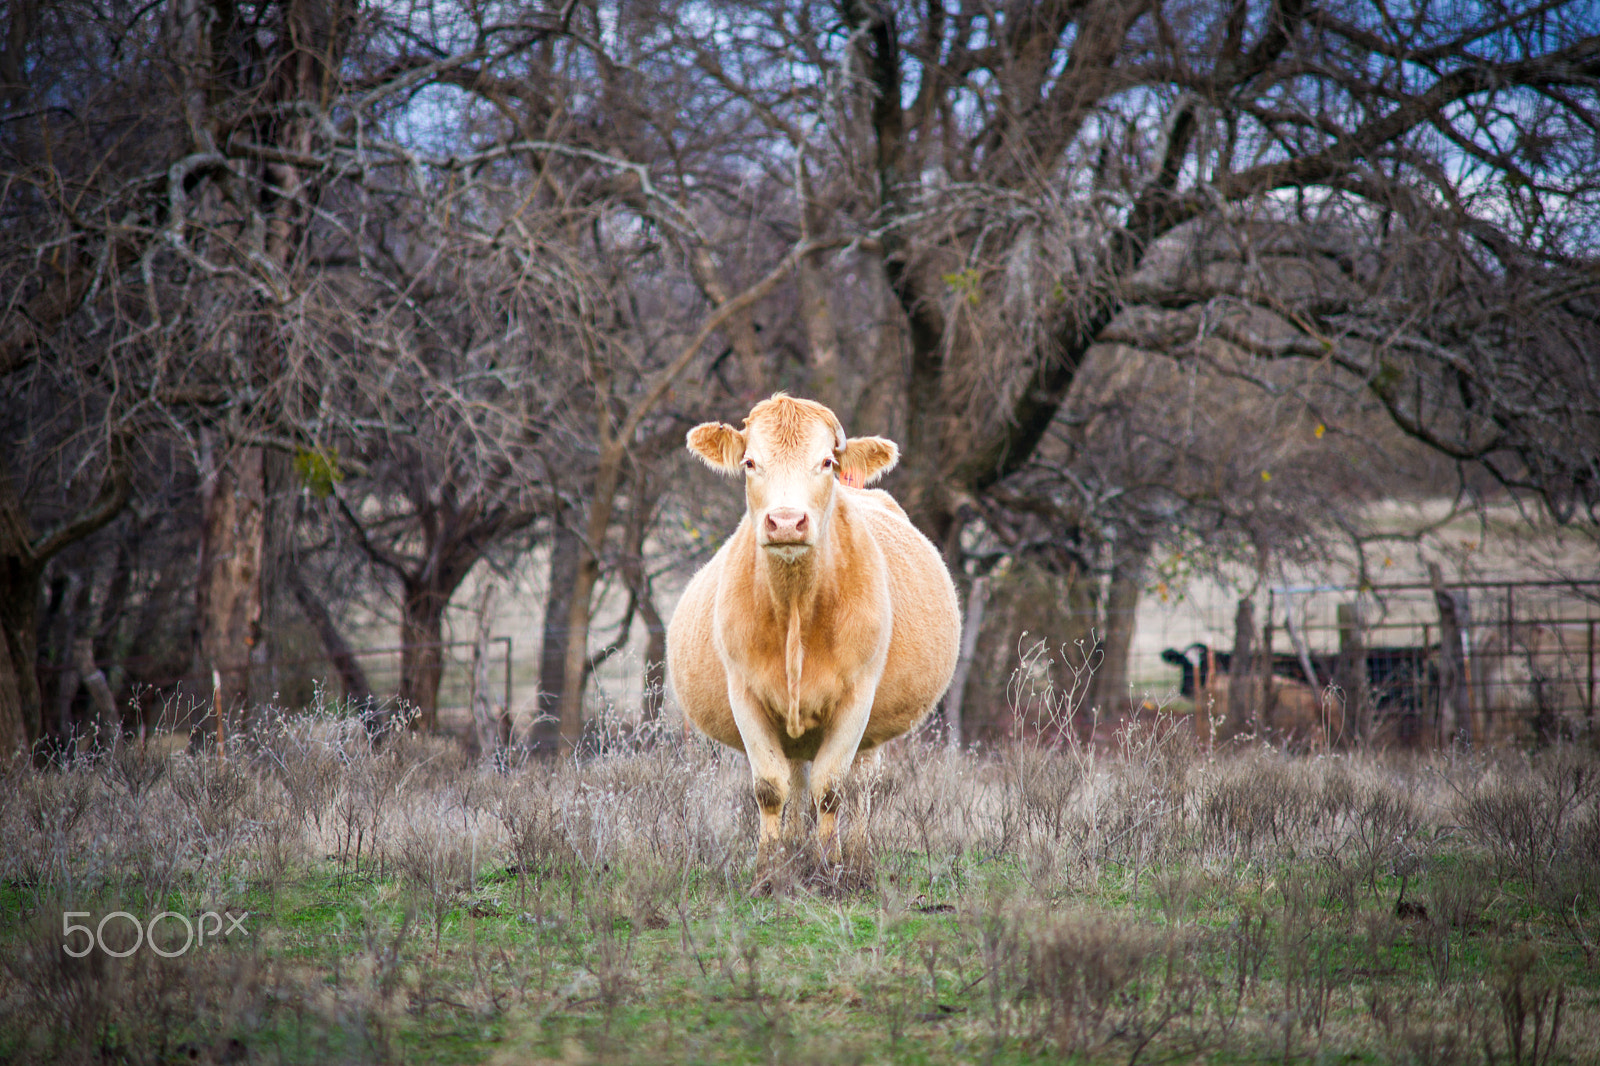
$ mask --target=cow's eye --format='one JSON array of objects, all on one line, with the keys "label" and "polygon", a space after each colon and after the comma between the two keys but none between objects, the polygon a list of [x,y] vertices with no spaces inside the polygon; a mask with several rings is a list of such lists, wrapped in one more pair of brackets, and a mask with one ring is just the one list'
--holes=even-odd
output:
[{"label": "cow's eye", "polygon": [[743,460],[743,465],[746,470],[754,471],[756,467],[754,460],[749,458]]},{"label": "cow's eye", "polygon": [[822,469],[825,471],[833,469],[836,465],[835,461],[831,457],[823,459],[822,464]]}]

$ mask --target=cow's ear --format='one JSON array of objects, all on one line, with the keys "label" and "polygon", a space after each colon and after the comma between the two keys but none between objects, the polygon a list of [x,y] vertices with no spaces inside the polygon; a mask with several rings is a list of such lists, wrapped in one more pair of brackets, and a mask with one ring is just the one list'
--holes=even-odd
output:
[{"label": "cow's ear", "polygon": [[710,422],[701,424],[690,430],[687,436],[687,448],[713,469],[724,474],[738,474],[745,449],[745,435],[732,426],[725,423]]},{"label": "cow's ear", "polygon": [[870,484],[894,468],[898,461],[899,453],[897,445],[892,441],[879,437],[860,437],[848,439],[840,459],[842,475],[848,477],[852,483],[861,485]]}]

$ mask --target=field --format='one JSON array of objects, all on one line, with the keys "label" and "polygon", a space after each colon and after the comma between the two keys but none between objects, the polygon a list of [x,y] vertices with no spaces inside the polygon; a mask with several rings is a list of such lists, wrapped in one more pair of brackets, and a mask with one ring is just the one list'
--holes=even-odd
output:
[{"label": "field", "polygon": [[751,894],[756,814],[743,759],[677,734],[613,735],[588,759],[495,768],[469,765],[453,740],[400,735],[372,748],[356,721],[324,709],[269,716],[223,760],[135,740],[61,770],[9,769],[0,782],[0,1062],[1103,1063],[1600,1063],[1600,756],[1580,745],[1535,752],[1291,756],[1259,746],[1201,753],[1184,718],[1157,718],[1122,733],[1113,751],[1018,742],[988,753],[958,753],[912,737],[857,787],[845,870],[820,870],[802,851],[772,894]]}]

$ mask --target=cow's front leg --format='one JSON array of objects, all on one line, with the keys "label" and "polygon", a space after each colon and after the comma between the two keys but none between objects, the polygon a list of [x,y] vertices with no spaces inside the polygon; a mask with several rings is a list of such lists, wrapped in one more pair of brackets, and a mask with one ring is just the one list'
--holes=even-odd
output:
[{"label": "cow's front leg", "polygon": [[770,887],[772,876],[783,852],[782,813],[790,797],[791,763],[782,750],[772,722],[761,713],[747,691],[742,686],[730,683],[730,701],[752,773],[753,790],[759,810],[760,824],[758,839],[756,887]]},{"label": "cow's front leg", "polygon": [[842,857],[838,828],[839,813],[844,801],[846,779],[856,756],[870,713],[873,688],[866,687],[864,693],[858,688],[851,699],[841,704],[841,711],[813,761],[810,785],[812,800],[818,812],[817,833],[822,858],[825,863],[840,864]]}]

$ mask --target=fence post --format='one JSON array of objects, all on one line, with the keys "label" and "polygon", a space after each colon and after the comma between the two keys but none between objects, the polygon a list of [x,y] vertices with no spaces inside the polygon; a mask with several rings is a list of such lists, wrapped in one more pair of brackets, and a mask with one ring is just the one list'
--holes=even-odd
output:
[{"label": "fence post", "polygon": [[213,708],[216,721],[216,747],[218,759],[226,761],[226,729],[221,676],[220,671],[213,665],[212,669],[213,697]]},{"label": "fence post", "polygon": [[1343,690],[1345,698],[1345,722],[1354,724],[1353,733],[1362,738],[1369,738],[1374,731],[1373,710],[1371,705],[1369,672],[1360,600],[1337,604],[1336,619],[1338,631],[1339,659],[1335,672],[1335,683]]},{"label": "fence post", "polygon": [[497,717],[490,689],[489,645],[492,641],[490,631],[493,620],[493,604],[498,588],[492,581],[484,587],[476,609],[477,621],[475,638],[472,648],[472,665],[469,680],[469,710],[472,726],[468,748],[476,747],[478,756],[502,768],[509,737],[509,704]]},{"label": "fence post", "polygon": [[[1225,722],[1226,735],[1232,735],[1242,730],[1254,714],[1252,688],[1256,674],[1255,655],[1255,631],[1253,597],[1245,596],[1238,601],[1235,619],[1234,647],[1229,666],[1229,694]],[[1197,728],[1204,726],[1203,738],[1208,750],[1214,739],[1211,724],[1198,700],[1196,704]]]},{"label": "fence post", "polygon": [[1595,672],[1596,660],[1596,634],[1597,624],[1596,620],[1591,618],[1588,622],[1587,631],[1587,682],[1586,719],[1591,725],[1594,717],[1596,684]]},{"label": "fence post", "polygon": [[513,637],[504,635],[496,640],[505,642],[504,694],[502,730],[504,744],[509,751],[514,723],[512,699],[513,691]]},{"label": "fence post", "polygon": [[1465,697],[1467,682],[1463,637],[1468,616],[1467,591],[1462,589],[1452,592],[1444,587],[1440,567],[1435,563],[1428,563],[1430,582],[1440,618],[1440,689],[1437,707],[1435,742],[1449,743],[1456,737],[1468,707]]},{"label": "fence post", "polygon": [[1258,729],[1268,723],[1273,712],[1274,690],[1273,616],[1275,607],[1275,594],[1269,587],[1267,610],[1262,632],[1260,655],[1258,660],[1257,675],[1260,686],[1260,694],[1254,710],[1254,722]]}]

